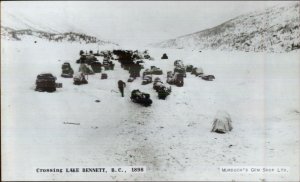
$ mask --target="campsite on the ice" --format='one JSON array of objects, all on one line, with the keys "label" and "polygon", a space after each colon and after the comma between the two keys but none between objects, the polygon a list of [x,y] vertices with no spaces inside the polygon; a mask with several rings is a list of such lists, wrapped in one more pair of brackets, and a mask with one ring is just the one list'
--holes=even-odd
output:
[{"label": "campsite on the ice", "polygon": [[[300,69],[299,15],[295,15],[300,4],[295,2],[287,6],[270,8],[258,13],[251,13],[240,16],[212,29],[145,46],[124,46],[81,33],[50,33],[33,29],[19,29],[1,25],[1,96],[2,118],[1,126],[3,165],[2,171],[4,180],[115,180],[147,180],[258,181],[299,181],[299,131],[300,109],[299,105]],[[76,172],[77,168],[96,168],[106,166],[146,166],[146,173],[120,173]],[[268,167],[277,166],[288,167],[289,171],[241,173],[226,173],[219,169],[223,166],[259,166]],[[55,168],[69,169],[69,172],[36,172]],[[256,22],[261,27],[259,32],[248,22]],[[267,28],[261,25],[266,21],[270,23]],[[27,26],[31,22],[23,21]],[[265,42],[260,42],[265,37]]]}]

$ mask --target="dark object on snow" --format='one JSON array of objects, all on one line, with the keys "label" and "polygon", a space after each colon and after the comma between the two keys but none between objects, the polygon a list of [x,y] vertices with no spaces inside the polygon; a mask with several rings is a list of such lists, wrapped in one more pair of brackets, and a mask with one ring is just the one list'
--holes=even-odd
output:
[{"label": "dark object on snow", "polygon": [[157,83],[163,83],[159,77],[156,77],[154,80],[153,85],[153,89],[156,90],[157,88],[155,87],[159,84]]},{"label": "dark object on snow", "polygon": [[138,61],[134,61],[137,66],[139,67],[139,71],[142,69],[144,69],[144,63],[146,63],[142,60],[136,60]]},{"label": "dark object on snow", "polygon": [[71,67],[70,63],[66,62],[64,64],[63,62],[62,68],[62,72],[61,76],[65,78],[72,78],[74,73],[73,69]]},{"label": "dark object on snow", "polygon": [[159,78],[156,78],[153,84],[153,89],[156,90],[157,94],[158,92],[158,98],[161,99],[165,100],[168,95],[170,95],[171,91],[171,87],[167,87],[162,83],[164,82],[161,82]]},{"label": "dark object on snow", "polygon": [[148,75],[153,75],[151,74],[156,75],[162,75],[163,73],[163,71],[161,69],[154,66],[151,66],[151,69],[147,69],[143,72],[143,76]]},{"label": "dark object on snow", "polygon": [[81,49],[79,54],[80,56],[84,54],[84,51],[82,50]]},{"label": "dark object on snow", "polygon": [[46,73],[42,74],[39,74],[37,77],[36,82],[36,86],[35,91],[39,91],[41,92],[45,91],[48,92],[52,92],[56,91],[57,86],[55,82],[56,81],[56,77],[54,76],[50,73]]},{"label": "dark object on snow", "polygon": [[200,68],[194,67],[192,70],[191,74],[197,76],[203,75],[203,73],[204,73],[202,68]]},{"label": "dark object on snow", "polygon": [[163,71],[159,68],[155,66],[151,66],[151,73],[155,75],[162,75],[163,73]]},{"label": "dark object on snow", "polygon": [[114,68],[115,64],[111,61],[110,62],[109,58],[104,58],[103,62],[103,66],[105,69],[106,70],[114,70]]},{"label": "dark object on snow", "polygon": [[150,69],[146,69],[143,73],[143,77],[147,75],[152,75],[152,73]]},{"label": "dark object on snow", "polygon": [[62,83],[56,83],[56,88],[62,88]]},{"label": "dark object on snow", "polygon": [[129,67],[129,71],[130,77],[137,78],[135,77],[140,77],[140,72],[142,68],[142,65],[140,65],[140,61],[137,61],[137,62],[130,65]]},{"label": "dark object on snow", "polygon": [[213,127],[211,131],[214,132],[221,133],[223,134],[228,132],[232,130],[233,129],[232,125],[232,121],[230,116],[227,112],[223,111],[218,111],[218,112],[213,122]]},{"label": "dark object on snow", "polygon": [[129,77],[127,81],[128,82],[132,82],[136,79],[133,77]]},{"label": "dark object on snow", "polygon": [[186,72],[192,72],[193,68],[193,65],[187,65],[186,68]]},{"label": "dark object on snow", "polygon": [[133,90],[131,93],[131,97],[130,97],[133,102],[138,103],[144,106],[146,106],[146,107],[151,105],[152,104],[152,100],[150,98],[150,94],[146,93],[144,93],[140,91],[137,89],[138,90]]},{"label": "dark object on snow", "polygon": [[101,101],[99,100],[95,100],[95,102],[99,103]]},{"label": "dark object on snow", "polygon": [[75,75],[73,79],[73,84],[75,85],[88,84],[88,81],[86,79],[84,74],[83,73],[79,73]]},{"label": "dark object on snow", "polygon": [[145,50],[143,53],[144,59],[149,59],[150,61],[151,57],[148,52],[148,50]]},{"label": "dark object on snow", "polygon": [[175,65],[174,72],[175,73],[179,73],[183,74],[184,77],[186,77],[186,70],[184,65],[182,61],[181,60],[178,60],[174,61],[174,67]]},{"label": "dark object on snow", "polygon": [[146,85],[147,84],[152,83],[152,75],[147,75],[143,76],[143,78],[142,85]]},{"label": "dark object on snow", "polygon": [[108,77],[107,73],[102,73],[101,75],[101,79],[107,79]]},{"label": "dark object on snow", "polygon": [[165,100],[168,95],[170,95],[171,91],[171,87],[167,87],[164,85],[163,85],[160,87],[159,88],[157,91],[159,100],[160,99]]},{"label": "dark object on snow", "polygon": [[126,83],[121,80],[118,81],[118,86],[120,93],[121,91],[121,96],[124,97],[124,88],[126,87]]},{"label": "dark object on snow", "polygon": [[162,59],[168,59],[168,57],[166,53],[165,52],[161,58]]},{"label": "dark object on snow", "polygon": [[183,75],[183,77],[186,77],[186,71],[184,66],[176,66],[174,69],[174,73],[179,73]]},{"label": "dark object on snow", "polygon": [[142,60],[138,60],[134,63],[139,64],[146,63]]},{"label": "dark object on snow", "polygon": [[183,60],[175,60],[174,63],[175,68],[177,66],[184,67],[184,65],[182,61]]},{"label": "dark object on snow", "polygon": [[77,60],[76,63],[80,63],[80,64],[84,63],[89,65],[94,62],[98,62],[99,60],[93,55],[82,54],[81,56],[80,54],[80,59]]},{"label": "dark object on snow", "polygon": [[160,78],[158,77],[157,76],[154,80],[154,83],[158,82],[162,82]]},{"label": "dark object on snow", "polygon": [[208,81],[212,81],[216,78],[215,77],[214,75],[201,75],[200,77],[204,80]]},{"label": "dark object on snow", "polygon": [[143,59],[144,57],[142,53],[137,50],[133,51],[132,59],[133,57],[134,60],[139,59]]},{"label": "dark object on snow", "polygon": [[131,77],[140,77],[140,70],[144,67],[138,63],[138,60],[140,60],[144,58],[143,54],[137,51],[127,50],[113,50],[113,54],[118,57],[118,61],[121,63],[121,67],[125,70],[128,70]]},{"label": "dark object on snow", "polygon": [[172,84],[170,85],[175,85],[179,87],[182,87],[184,84],[184,75],[180,73],[172,73],[170,70],[167,74],[167,83]]},{"label": "dark object on snow", "polygon": [[102,64],[99,62],[93,62],[92,64],[91,62],[91,67],[94,73],[101,73],[102,69]]},{"label": "dark object on snow", "polygon": [[150,55],[146,54],[145,56],[144,54],[144,59],[151,59]]}]

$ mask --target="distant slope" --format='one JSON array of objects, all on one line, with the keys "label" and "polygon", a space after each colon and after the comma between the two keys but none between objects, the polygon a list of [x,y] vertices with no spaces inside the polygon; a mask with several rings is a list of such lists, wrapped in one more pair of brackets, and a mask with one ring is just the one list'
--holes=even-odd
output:
[{"label": "distant slope", "polygon": [[72,30],[71,26],[66,22],[64,26],[51,26],[45,22],[34,22],[28,19],[24,16],[18,16],[10,13],[6,13],[2,16],[5,17],[1,19],[1,39],[12,40],[19,41],[27,38],[40,39],[57,42],[75,42],[82,43],[86,44],[93,43],[101,45],[107,45],[109,44],[114,45],[118,45],[118,44],[100,39],[94,36],[92,36],[82,33],[77,33],[73,31],[71,32],[65,30]]},{"label": "distant slope", "polygon": [[152,46],[164,48],[189,48],[202,50],[203,49],[233,50],[248,51],[254,51],[261,52],[259,51],[276,52],[288,52],[296,49],[300,49],[300,3],[298,2],[287,3],[287,6],[274,6],[263,11],[246,14],[235,18],[215,27],[194,33],[154,44]]},{"label": "distant slope", "polygon": [[15,30],[11,28],[7,27],[1,27],[1,38],[9,40],[16,40],[18,41],[23,39],[29,36],[30,37],[44,39],[49,41],[60,42],[76,42],[88,44],[91,43],[95,43],[101,45],[105,45],[109,44],[118,45],[118,44],[112,42],[100,40],[96,37],[80,33],[71,32],[61,33],[52,33],[36,30],[27,29],[19,30]]},{"label": "distant slope", "polygon": [[64,27],[55,26],[55,29],[54,27],[50,27],[49,22],[34,22],[29,20],[25,15],[21,16],[22,15],[16,15],[12,13],[4,12],[2,16],[1,22],[1,26],[8,27],[9,27],[15,30],[20,30],[29,29],[35,31],[41,31],[53,33],[58,33],[67,32],[62,30],[65,30],[68,26],[69,25],[65,25]]}]

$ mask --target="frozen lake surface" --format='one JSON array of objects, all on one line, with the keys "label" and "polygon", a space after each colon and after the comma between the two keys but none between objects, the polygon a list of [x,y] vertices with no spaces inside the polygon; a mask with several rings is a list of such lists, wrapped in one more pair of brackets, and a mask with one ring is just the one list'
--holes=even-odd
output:
[{"label": "frozen lake surface", "polygon": [[[184,64],[190,64],[203,68],[205,74],[214,74],[216,79],[210,83],[188,73],[183,87],[172,86],[172,93],[164,100],[159,100],[151,85],[141,85],[141,77],[126,86],[124,99],[118,94],[117,80],[127,81],[129,73],[122,69],[116,60],[115,71],[106,71],[109,79],[101,81],[99,73],[88,77],[89,84],[79,86],[73,85],[73,80],[60,77],[62,63],[68,60],[74,70],[78,71],[79,65],[75,63],[79,56],[79,50],[97,50],[98,46],[90,45],[52,43],[39,41],[35,45],[32,40],[22,41],[2,41],[1,59],[2,105],[2,138],[3,172],[3,180],[203,180],[242,180],[255,181],[264,179],[268,181],[280,180],[291,181],[299,181],[299,122],[300,116],[299,95],[300,61],[299,52],[281,53],[263,53],[206,51],[175,49],[149,49],[149,54],[154,57],[153,61],[145,60],[145,68],[155,65],[163,70],[164,74],[159,77],[166,83],[166,72],[174,69],[173,62],[178,59],[182,59]],[[108,174],[88,173],[84,174],[36,173],[36,168],[73,167],[96,167],[99,166],[147,166],[147,172],[142,174]],[[287,166],[291,168],[288,174],[225,174],[219,172],[219,166]],[[54,93],[34,92],[36,75],[42,72],[50,72],[57,76],[57,81],[64,85]],[[226,134],[210,133],[215,115],[220,110],[228,112],[232,118],[233,130]],[[150,94],[154,104],[149,107],[143,107],[130,101],[130,93],[134,88]],[[163,53],[168,53],[169,60],[160,60]],[[80,125],[63,124],[65,122],[80,123]]]}]

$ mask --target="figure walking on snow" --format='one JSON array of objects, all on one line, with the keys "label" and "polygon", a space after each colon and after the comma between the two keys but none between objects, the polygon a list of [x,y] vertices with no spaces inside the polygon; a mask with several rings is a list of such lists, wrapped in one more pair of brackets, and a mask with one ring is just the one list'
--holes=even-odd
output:
[{"label": "figure walking on snow", "polygon": [[119,80],[118,83],[118,87],[121,93],[121,96],[124,97],[124,89],[126,86],[125,82],[124,82],[121,80]]}]

